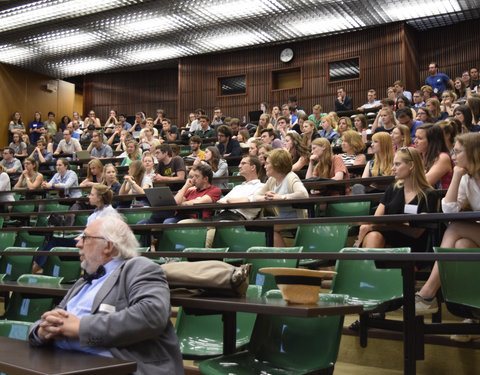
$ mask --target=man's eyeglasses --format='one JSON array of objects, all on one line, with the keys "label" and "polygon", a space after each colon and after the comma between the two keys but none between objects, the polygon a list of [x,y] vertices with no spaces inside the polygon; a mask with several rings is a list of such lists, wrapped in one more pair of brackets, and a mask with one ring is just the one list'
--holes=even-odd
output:
[{"label": "man's eyeglasses", "polygon": [[106,240],[104,237],[96,236],[85,235],[83,234],[79,236],[79,239],[82,239],[84,243],[85,242],[89,239],[99,239],[107,241]]}]

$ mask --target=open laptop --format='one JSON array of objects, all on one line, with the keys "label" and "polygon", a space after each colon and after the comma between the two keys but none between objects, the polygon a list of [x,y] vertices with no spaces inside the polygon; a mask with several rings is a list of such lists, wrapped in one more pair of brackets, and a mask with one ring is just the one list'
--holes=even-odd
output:
[{"label": "open laptop", "polygon": [[169,187],[153,187],[155,188],[144,189],[147,198],[149,202],[151,207],[171,206],[177,204],[171,191]]},{"label": "open laptop", "polygon": [[76,152],[76,156],[77,160],[87,160],[91,158],[90,153],[89,151],[83,150],[82,151],[78,151]]}]

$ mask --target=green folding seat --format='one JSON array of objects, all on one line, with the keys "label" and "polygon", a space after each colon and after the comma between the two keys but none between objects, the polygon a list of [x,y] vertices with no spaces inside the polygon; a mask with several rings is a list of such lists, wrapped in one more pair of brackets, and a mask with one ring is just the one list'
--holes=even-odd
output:
[{"label": "green folding seat", "polygon": [[[43,275],[51,276],[56,277],[62,277],[64,283],[70,283],[76,281],[80,276],[82,270],[80,265],[81,263],[77,257],[66,257],[63,259],[58,256],[50,255],[47,259],[43,267]],[[55,247],[50,250],[52,252],[73,252],[78,253],[79,248],[73,247]]]},{"label": "green folding seat", "polygon": [[328,203],[325,216],[330,217],[353,216],[366,216],[370,214],[370,207],[371,203],[369,201],[363,202],[344,202]]},{"label": "green folding seat", "polygon": [[[471,319],[480,319],[480,296],[477,289],[480,281],[479,262],[473,261],[437,261],[440,275],[442,292],[446,306],[450,313],[460,317]],[[446,248],[434,247],[435,253],[480,253],[480,248]]]},{"label": "green folding seat", "polygon": [[[32,269],[33,255],[4,255],[0,258],[0,274],[2,274],[3,280],[17,280],[20,275],[30,273]],[[9,247],[4,250],[7,251],[37,251],[39,247]]]},{"label": "green folding seat", "polygon": [[[259,314],[256,320],[251,339],[247,349],[238,353],[205,360],[200,363],[199,368],[203,375],[294,375],[320,373],[321,370],[327,370],[329,374],[333,373],[334,364],[337,360],[344,318],[343,316],[336,316],[312,318],[301,318]],[[266,298],[281,298],[281,294],[277,290],[268,292]]]},{"label": "green folding seat", "polygon": [[[302,224],[298,226],[294,242],[294,246],[303,246],[303,253],[310,252],[338,252],[345,246],[348,236],[349,224]],[[300,266],[316,267],[323,264],[327,265],[331,263],[320,259],[302,259],[299,263]]]},{"label": "green folding seat", "polygon": [[43,248],[45,241],[45,236],[43,235],[35,235],[31,234],[27,231],[21,231],[17,233],[17,234],[15,242],[15,246],[20,247],[34,247]]},{"label": "green folding seat", "polygon": [[[355,304],[363,304],[364,311],[360,316],[360,343],[363,348],[367,345],[367,330],[369,326],[375,326],[375,320],[369,319],[369,314],[374,313],[383,313],[398,309],[403,303],[403,281],[400,269],[389,269],[377,268],[373,260],[338,260],[335,269],[337,273],[333,278],[330,293],[343,296],[348,296],[345,302]],[[340,251],[343,253],[409,253],[411,248],[384,248],[380,249],[360,248],[346,248]],[[320,300],[323,298],[330,298],[330,296],[320,294]]]},{"label": "green folding seat", "polygon": [[28,336],[28,330],[32,323],[28,322],[8,320],[0,320],[0,336],[5,337],[26,341]]},{"label": "green folding seat", "polygon": [[[4,314],[3,318],[9,320],[16,320],[30,322],[34,322],[39,319],[44,312],[52,309],[54,301],[54,297],[45,296],[43,295],[14,292],[11,297]],[[58,286],[63,279],[60,277],[51,277],[42,275],[30,274],[24,274],[19,277],[17,281],[20,284],[32,285],[38,283],[48,284],[54,286]]]},{"label": "green folding seat", "polygon": [[10,231],[12,232],[2,231],[4,232],[0,232],[0,250],[2,251],[9,247],[14,246],[15,241],[16,237],[16,232]]}]

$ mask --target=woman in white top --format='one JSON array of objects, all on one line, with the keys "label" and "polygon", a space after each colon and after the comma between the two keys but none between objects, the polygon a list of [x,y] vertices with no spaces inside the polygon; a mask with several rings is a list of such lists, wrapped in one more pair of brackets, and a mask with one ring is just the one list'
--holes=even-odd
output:
[{"label": "woman in white top", "polygon": [[149,177],[151,181],[152,180],[155,173],[155,168],[153,155],[149,152],[145,152],[142,156],[142,161],[145,168],[145,176]]},{"label": "woman in white top", "polygon": [[[8,174],[6,173],[5,168],[1,162],[0,164],[0,192],[6,191],[10,191],[11,189],[10,178]],[[0,196],[0,202],[7,202],[14,201],[14,197],[13,194],[1,193]],[[1,206],[0,204],[0,212],[8,212],[7,206],[2,204]]]},{"label": "woman in white top", "polygon": [[[465,209],[470,209],[476,211],[480,210],[480,133],[468,133],[456,137],[453,159],[455,163],[452,179],[446,195],[442,200],[442,209],[444,213],[454,213],[459,212]],[[470,222],[466,221],[459,221],[450,223],[442,239],[441,247],[446,248],[480,248],[480,225],[475,221]],[[417,313],[435,313],[438,309],[438,305],[435,298],[436,293],[440,287],[440,277],[436,262],[429,278],[416,297],[416,307]]]},{"label": "woman in white top", "polygon": [[[268,201],[295,199],[308,198],[308,193],[301,180],[292,170],[293,163],[292,158],[289,152],[283,149],[276,149],[266,154],[265,168],[268,179],[264,186],[258,192],[253,198],[255,201],[259,201],[270,200]],[[298,210],[288,206],[283,205],[276,207],[278,212],[278,218],[289,218],[306,217],[306,210]],[[285,242],[279,232],[285,228],[285,226],[274,226],[274,247],[281,247],[285,246]]]},{"label": "woman in white top", "polygon": [[105,185],[99,183],[92,185],[91,191],[89,195],[89,201],[90,205],[95,207],[94,211],[87,219],[87,225],[91,222],[97,219],[107,215],[114,215],[119,216],[116,210],[111,205],[114,194],[113,194],[112,190]]},{"label": "woman in white top", "polygon": [[[205,163],[211,166],[213,173],[213,178],[224,177],[228,177],[228,165],[226,161],[222,159],[217,147],[213,146],[210,146],[206,148],[204,156],[204,161],[197,157],[193,165],[195,166],[200,164]],[[212,184],[220,188],[227,188],[228,186],[227,181],[223,182],[217,183]]]},{"label": "woman in white top", "polygon": [[129,194],[144,194],[144,189],[152,187],[152,182],[150,178],[146,176],[145,172],[145,168],[141,160],[133,160],[129,166],[128,175],[124,176],[124,180],[122,185],[120,189],[120,195]]}]

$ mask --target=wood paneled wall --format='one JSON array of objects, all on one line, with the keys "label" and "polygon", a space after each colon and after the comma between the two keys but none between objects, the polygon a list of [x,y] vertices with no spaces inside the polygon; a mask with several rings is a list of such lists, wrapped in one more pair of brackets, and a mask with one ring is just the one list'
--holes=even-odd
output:
[{"label": "wood paneled wall", "polygon": [[[1,126],[0,135],[0,147],[8,145],[8,125],[11,119],[12,114],[17,111],[21,113],[24,124],[28,127],[28,125],[33,119],[34,112],[38,111],[42,113],[42,119],[46,120],[48,111],[52,111],[57,115],[56,119],[58,123],[64,114],[71,116],[74,106],[74,95],[75,85],[65,81],[50,78],[50,77],[6,64],[0,64],[0,122]],[[46,90],[47,83],[57,87],[57,91],[51,92]]]},{"label": "wood paneled wall", "polygon": [[[480,45],[475,37],[480,31],[480,23],[466,22],[457,25],[421,32],[399,23],[382,26],[361,31],[275,46],[260,47],[232,52],[180,58],[177,69],[169,69],[109,74],[86,75],[84,89],[84,110],[94,108],[103,120],[111,107],[128,114],[143,111],[150,115],[159,107],[167,110],[167,116],[180,125],[185,123],[190,112],[199,107],[206,109],[208,114],[212,115],[214,106],[220,106],[225,114],[242,119],[250,111],[259,109],[260,102],[265,101],[271,105],[285,103],[289,95],[296,94],[302,107],[309,113],[314,104],[321,104],[326,112],[333,110],[337,86],[345,86],[348,95],[353,97],[355,108],[365,103],[368,89],[373,88],[377,90],[377,98],[386,97],[386,89],[397,79],[404,80],[407,90],[414,91],[422,85],[427,75],[428,63],[433,59],[440,64],[440,71],[447,73],[453,78],[465,69],[478,64]],[[328,62],[352,58],[357,56],[360,60],[360,79],[334,83],[328,83]],[[300,67],[302,71],[302,87],[296,89],[271,91],[271,71],[291,67]],[[228,97],[217,97],[217,77],[244,74],[247,80],[247,94]],[[296,55],[288,65],[279,61],[280,51],[286,47],[291,47]]]},{"label": "wood paneled wall", "polygon": [[[405,79],[405,57],[403,52],[404,34],[404,24],[398,23],[383,27],[272,47],[261,47],[244,51],[182,58],[179,67],[179,116],[185,120],[194,108],[201,107],[206,109],[210,115],[214,105],[220,106],[226,115],[242,118],[250,111],[259,109],[260,104],[263,100],[272,105],[279,105],[286,103],[289,95],[296,94],[300,105],[310,114],[313,105],[321,104],[326,112],[333,110],[337,87],[345,86],[348,95],[353,97],[355,107],[365,103],[368,89],[375,88],[379,98],[386,96],[386,88],[397,79]],[[359,56],[361,79],[332,83],[328,83],[328,62],[347,59]],[[303,79],[303,87],[295,89],[271,91],[271,70],[301,66]],[[217,97],[217,76],[247,74],[247,94],[229,97]],[[280,51],[287,46],[291,47],[295,54],[294,58],[288,65],[279,61]]]},{"label": "wood paneled wall", "polygon": [[148,116],[154,116],[157,109],[161,108],[166,111],[167,117],[171,119],[174,124],[177,120],[177,103],[178,69],[170,69],[104,74],[96,74],[86,76],[84,82],[84,103],[83,101],[84,114],[93,109],[102,122],[107,120],[111,108],[117,110],[117,113],[124,113],[128,115],[133,115],[137,112],[143,112]]}]

